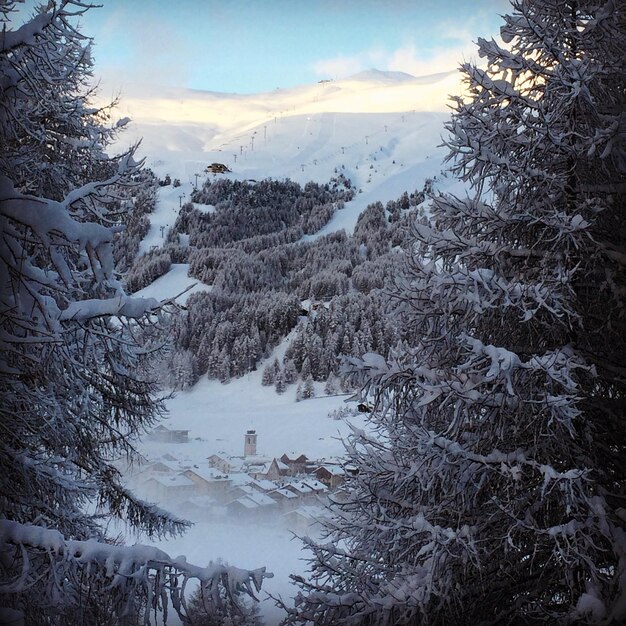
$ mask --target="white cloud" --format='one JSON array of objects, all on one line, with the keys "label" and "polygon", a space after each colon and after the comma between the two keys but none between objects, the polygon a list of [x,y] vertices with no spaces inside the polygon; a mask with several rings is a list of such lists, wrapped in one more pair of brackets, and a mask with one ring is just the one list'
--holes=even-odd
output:
[{"label": "white cloud", "polygon": [[328,59],[318,61],[313,64],[313,71],[319,76],[325,78],[342,78],[373,67],[382,68],[386,61],[387,53],[379,49],[375,49],[362,52],[356,55],[350,56],[341,55]]},{"label": "white cloud", "polygon": [[313,64],[313,70],[318,76],[326,78],[344,78],[360,71],[372,68],[391,71],[401,71],[417,76],[422,76],[456,70],[461,62],[476,58],[475,47],[472,43],[451,48],[438,48],[427,50],[419,50],[415,44],[410,44],[391,51],[384,51],[379,49],[363,51],[355,55],[349,56],[342,55],[328,59],[321,60]]}]

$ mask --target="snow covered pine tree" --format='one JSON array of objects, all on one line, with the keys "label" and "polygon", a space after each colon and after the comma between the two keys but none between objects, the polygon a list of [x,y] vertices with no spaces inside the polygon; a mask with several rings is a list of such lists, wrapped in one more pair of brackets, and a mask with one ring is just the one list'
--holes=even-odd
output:
[{"label": "snow covered pine tree", "polygon": [[474,196],[463,199],[447,196],[434,199],[429,225],[416,225],[408,273],[396,292],[398,320],[412,331],[412,345],[401,347],[393,360],[370,354],[355,363],[365,377],[364,393],[376,401],[372,421],[379,436],[355,432],[349,443],[350,460],[359,469],[348,502],[338,505],[325,542],[310,542],[312,579],[299,581],[302,589],[288,621],[322,624],[498,624],[579,623],[624,624],[626,620],[625,458],[626,356],[626,204],[626,3],[616,0],[517,0],[501,31],[506,50],[493,41],[479,40],[479,53],[488,63],[486,70],[463,64],[469,95],[455,100],[455,111],[448,125],[453,172],[473,185]]},{"label": "snow covered pine tree", "polygon": [[17,3],[0,0],[0,142],[0,608],[4,620],[9,613],[29,624],[113,624],[141,616],[148,624],[149,611],[161,608],[166,618],[167,594],[177,612],[185,614],[182,594],[187,578],[198,577],[219,600],[221,586],[226,585],[229,593],[258,586],[264,575],[263,568],[253,572],[220,566],[199,568],[150,547],[113,545],[100,524],[111,514],[151,536],[182,532],[187,524],[150,504],[138,500],[124,487],[115,460],[132,457],[136,438],[162,414],[162,404],[154,398],[154,385],[140,374],[145,351],[134,336],[148,334],[167,313],[168,304],[126,296],[113,268],[112,241],[124,218],[110,195],[116,185],[127,184],[140,165],[133,160],[133,151],[111,159],[103,151],[123,123],[107,125],[108,110],[90,106],[91,43],[72,24],[89,6],[77,1],[50,2],[19,28],[10,27]]}]

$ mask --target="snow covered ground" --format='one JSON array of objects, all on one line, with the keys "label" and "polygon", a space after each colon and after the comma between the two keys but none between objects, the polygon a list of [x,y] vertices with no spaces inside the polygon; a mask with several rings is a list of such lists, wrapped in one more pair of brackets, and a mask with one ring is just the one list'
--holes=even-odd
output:
[{"label": "snow covered ground", "polygon": [[[165,92],[160,97],[141,100],[131,98],[123,102],[123,111],[135,121],[119,141],[123,145],[141,138],[140,154],[146,157],[147,165],[162,177],[167,173],[181,180],[182,187],[162,189],[161,201],[174,209],[188,199],[193,185],[206,177],[205,169],[212,162],[224,163],[233,171],[226,176],[237,179],[289,178],[303,184],[310,180],[324,183],[337,173],[344,173],[362,192],[351,213],[337,223],[337,227],[352,227],[355,215],[370,202],[392,200],[404,191],[422,187],[425,178],[436,176],[441,170],[445,150],[436,146],[442,143],[443,123],[448,115],[448,93],[459,93],[458,74],[453,72],[418,78],[398,72],[379,72],[372,70],[341,81],[331,81],[255,95],[220,94],[187,90]],[[157,218],[143,250],[160,243],[161,226],[171,225],[173,217],[168,213],[163,219]]]},{"label": "snow covered ground", "polygon": [[[284,394],[278,396],[273,387],[261,386],[261,369],[224,385],[215,380],[203,379],[190,390],[179,393],[168,402],[169,417],[161,423],[169,428],[189,430],[189,442],[177,444],[143,441],[139,450],[151,459],[169,454],[186,463],[203,464],[210,454],[221,452],[231,455],[243,455],[245,430],[254,429],[258,435],[258,452],[260,456],[279,457],[284,453],[304,453],[310,458],[342,457],[344,451],[341,439],[349,433],[351,423],[358,427],[364,426],[361,414],[341,421],[328,417],[329,411],[346,406],[346,396],[319,397],[299,402],[295,401],[295,385],[289,386]],[[183,537],[153,543],[142,541],[159,547],[172,556],[184,554],[190,562],[201,566],[217,559],[245,568],[267,567],[275,576],[265,581],[261,595],[261,611],[267,626],[276,626],[284,615],[268,594],[288,599],[297,591],[289,579],[289,574],[305,574],[307,553],[303,552],[301,542],[282,524],[274,520],[238,520],[217,516],[195,524]],[[270,358],[281,357],[288,343],[288,337],[275,349]],[[316,383],[316,392],[322,396],[322,384]]]},{"label": "snow covered ground", "polygon": [[[189,200],[194,186],[203,182],[206,168],[212,162],[225,163],[233,172],[225,175],[235,179],[289,178],[303,184],[310,180],[324,183],[339,172],[350,178],[359,193],[313,238],[342,228],[351,233],[361,212],[372,202],[396,199],[404,192],[422,188],[426,179],[440,176],[446,151],[440,147],[448,93],[460,91],[456,72],[418,78],[404,74],[371,70],[351,78],[250,96],[189,91],[164,93],[157,101],[124,100],[122,112],[136,119],[130,133],[122,138],[124,143],[143,136],[141,154],[160,177],[180,178],[180,187],[162,186],[148,235],[142,243],[140,253],[161,245],[182,204]],[[169,428],[190,430],[188,444],[141,443],[141,451],[153,458],[169,453],[186,462],[201,463],[212,453],[242,455],[245,430],[257,430],[259,453],[271,457],[298,451],[316,459],[343,455],[341,439],[350,431],[347,421],[329,419],[328,412],[344,405],[345,397],[338,396],[295,402],[295,384],[282,395],[261,384],[261,368],[226,385],[204,379],[168,401],[169,416],[164,423]],[[288,598],[295,591],[288,578],[289,573],[305,573],[301,543],[280,525],[264,523],[251,526],[217,517],[198,523],[182,538],[162,542],[158,545],[171,555],[186,554],[189,561],[201,565],[218,558],[241,567],[267,566],[276,576],[265,583],[265,591]],[[172,297],[198,281],[186,276],[187,265],[174,264],[170,271],[138,294],[162,299]],[[268,626],[277,625],[283,615],[263,593],[262,613]],[[463,188],[452,179],[439,180],[439,187],[458,192]],[[270,358],[281,357],[288,340],[283,341]],[[192,291],[211,288],[198,282]],[[362,427],[361,416],[350,420]]]}]

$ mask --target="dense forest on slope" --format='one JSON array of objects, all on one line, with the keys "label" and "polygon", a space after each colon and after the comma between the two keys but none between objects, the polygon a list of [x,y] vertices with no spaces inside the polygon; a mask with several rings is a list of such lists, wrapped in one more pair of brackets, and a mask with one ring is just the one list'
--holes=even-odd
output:
[{"label": "dense forest on slope", "polygon": [[386,317],[378,294],[394,273],[394,268],[402,259],[402,251],[409,225],[420,212],[419,206],[432,191],[432,181],[426,181],[422,189],[391,202],[370,204],[360,217],[350,237],[343,230],[318,238],[307,237],[322,228],[354,195],[350,181],[340,175],[325,185],[309,183],[303,187],[289,180],[233,181],[227,179],[207,180],[181,209],[164,245],[138,258],[126,278],[129,291],[137,291],[168,271],[172,263],[189,263],[189,274],[213,289],[193,294],[172,330],[172,345],[168,356],[159,369],[164,384],[180,389],[195,383],[203,374],[224,382],[255,369],[279,342],[295,328],[283,362],[269,372],[265,380],[282,392],[286,384],[297,382],[298,378],[329,382],[329,389],[334,388],[343,355],[357,356],[372,350],[386,354],[402,337]]}]

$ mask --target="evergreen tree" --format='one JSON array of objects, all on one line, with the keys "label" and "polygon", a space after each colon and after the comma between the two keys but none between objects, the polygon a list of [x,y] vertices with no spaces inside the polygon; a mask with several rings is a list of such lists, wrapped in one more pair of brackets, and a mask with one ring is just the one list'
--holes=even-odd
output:
[{"label": "evergreen tree", "polygon": [[352,361],[365,376],[364,394],[375,402],[372,424],[383,438],[357,431],[349,443],[350,462],[358,468],[348,500],[340,505],[323,544],[311,543],[313,573],[291,615],[292,622],[331,624],[625,623],[626,617],[625,467],[626,337],[625,294],[626,100],[626,16],[624,3],[577,0],[516,0],[501,32],[508,50],[491,41],[479,40],[479,54],[487,60],[487,69],[463,65],[470,97],[456,99],[449,144],[456,174],[473,185],[475,194],[469,198],[439,197],[434,200],[429,224],[417,223],[406,280],[400,282],[395,296],[400,323],[410,344],[395,351],[392,361],[370,353]]},{"label": "evergreen tree", "polygon": [[293,359],[287,359],[284,364],[284,378],[286,384],[290,384],[294,383],[297,379],[298,374]]},{"label": "evergreen tree", "polygon": [[309,399],[315,397],[315,393],[313,379],[312,375],[309,374],[303,382],[301,394],[301,399]]},{"label": "evergreen tree", "polygon": [[303,400],[303,381],[299,382],[296,391],[296,402],[299,402]]},{"label": "evergreen tree", "polygon": [[275,377],[275,388],[276,392],[280,394],[284,393],[286,387],[286,383],[284,377],[283,371],[279,370]]},{"label": "evergreen tree", "polygon": [[[118,464],[134,459],[136,439],[159,420],[163,407],[145,361],[155,342],[163,339],[156,320],[167,321],[169,308],[153,299],[129,298],[115,270],[113,242],[126,217],[128,206],[118,204],[117,192],[139,175],[140,164],[133,160],[134,149],[110,159],[104,151],[124,121],[109,125],[107,110],[92,107],[88,85],[92,65],[90,40],[77,30],[76,21],[92,6],[75,0],[52,1],[35,9],[34,16],[17,28],[12,19],[21,19],[14,1],[0,1],[0,182],[0,458],[0,585],[3,609],[9,607],[27,624],[110,624],[143,619],[149,595],[157,611],[170,598],[178,611],[179,588],[191,577],[201,578],[214,590],[228,581],[227,568],[196,568],[153,547],[117,545],[106,533],[108,519],[113,516],[154,538],[183,531],[188,523],[137,497],[125,486]],[[260,581],[257,574],[236,572],[237,585]]]},{"label": "evergreen tree", "polygon": [[261,626],[263,622],[259,615],[259,609],[256,603],[240,598],[234,601],[224,590],[220,590],[219,598],[217,602],[211,589],[200,585],[187,601],[189,622],[194,626]]},{"label": "evergreen tree", "polygon": [[329,375],[324,387],[324,393],[329,396],[337,395],[338,389],[335,375],[331,372]]},{"label": "evergreen tree", "polygon": [[263,369],[262,378],[262,385],[267,386],[273,385],[275,380],[275,373],[273,365],[269,364]]}]

